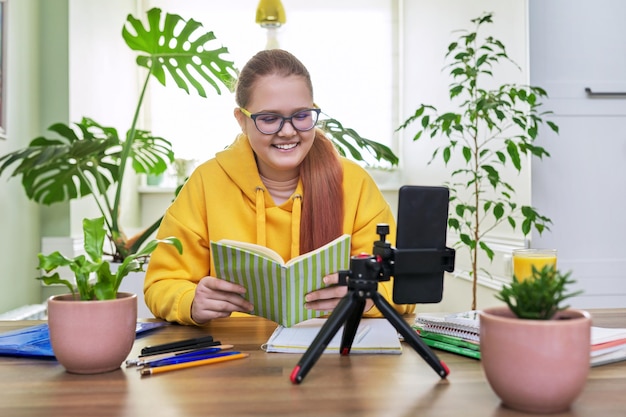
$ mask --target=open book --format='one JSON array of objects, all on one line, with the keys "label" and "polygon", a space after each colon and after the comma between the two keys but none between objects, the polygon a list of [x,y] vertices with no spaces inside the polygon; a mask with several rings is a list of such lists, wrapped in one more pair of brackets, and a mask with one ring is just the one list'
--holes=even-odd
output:
[{"label": "open book", "polygon": [[[359,323],[351,348],[351,353],[386,354],[399,354],[403,351],[396,329],[384,318],[362,318]],[[262,349],[268,352],[297,353],[304,353],[311,344],[323,325],[327,322],[325,318],[316,318],[298,324],[288,329],[279,325]],[[324,353],[339,353],[343,330],[343,325],[327,345]]]},{"label": "open book", "polygon": [[323,316],[324,312],[309,310],[304,307],[304,298],[307,293],[323,287],[322,278],[328,274],[349,268],[350,250],[350,235],[346,234],[313,251],[294,258],[286,262],[273,250],[259,245],[229,240],[212,241],[211,246],[217,277],[243,286],[248,290],[245,296],[256,308],[251,313],[274,321],[285,327],[290,327],[297,323],[316,317]]}]

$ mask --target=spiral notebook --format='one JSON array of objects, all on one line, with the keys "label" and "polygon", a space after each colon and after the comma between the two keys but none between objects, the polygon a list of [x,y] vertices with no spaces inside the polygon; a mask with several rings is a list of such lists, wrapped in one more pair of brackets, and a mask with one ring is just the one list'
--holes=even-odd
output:
[{"label": "spiral notebook", "polygon": [[419,313],[416,317],[414,323],[414,327],[420,328],[431,332],[460,338],[477,342],[479,341],[479,310],[469,310],[471,311],[457,312],[455,313],[443,312]]}]

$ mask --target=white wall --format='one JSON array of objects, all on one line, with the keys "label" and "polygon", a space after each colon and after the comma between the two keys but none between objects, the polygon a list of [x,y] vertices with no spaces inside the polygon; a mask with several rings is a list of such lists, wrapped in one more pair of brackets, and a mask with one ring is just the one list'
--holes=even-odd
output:
[{"label": "white wall", "polygon": [[[135,63],[135,55],[124,42],[121,33],[128,14],[136,15],[136,0],[118,0],[96,1],[69,0],[69,66],[70,84],[69,109],[70,121],[77,122],[86,116],[105,126],[115,127],[122,139],[130,127],[139,95],[139,81],[144,75]],[[81,201],[72,201],[71,206],[71,236],[82,236],[82,219],[86,217],[96,217],[98,213],[91,198],[87,197]],[[131,209],[131,205],[139,205],[134,181],[130,178],[124,182],[130,185],[124,192],[125,199],[122,214],[122,224],[137,228],[139,224],[138,210]]]},{"label": "white wall", "polygon": [[[38,71],[39,65],[39,9],[37,0],[21,0],[10,2],[6,17],[7,29],[6,36],[7,48],[5,57],[6,63],[6,75],[5,96],[7,139],[0,139],[0,156],[26,145],[38,133],[40,112],[39,107],[40,97]],[[0,228],[2,235],[0,242],[0,263],[2,270],[0,277],[0,312],[11,310],[25,304],[39,303],[41,294],[39,282],[34,279],[36,275],[37,255],[39,248],[39,213],[37,205],[27,200],[19,180],[11,179],[5,174],[0,180]]]}]

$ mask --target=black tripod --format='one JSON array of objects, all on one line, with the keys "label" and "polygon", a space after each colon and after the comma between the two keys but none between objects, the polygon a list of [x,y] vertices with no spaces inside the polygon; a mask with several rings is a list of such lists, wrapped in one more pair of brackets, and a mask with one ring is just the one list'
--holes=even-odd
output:
[{"label": "black tripod", "polygon": [[[402,336],[407,343],[430,365],[441,378],[445,378],[449,374],[449,370],[445,363],[438,358],[407,323],[377,291],[377,284],[381,277],[388,279],[390,270],[387,262],[382,256],[352,256],[350,263],[350,271],[339,271],[339,284],[348,286],[348,293],[339,303],[320,330],[316,337],[293,370],[290,377],[291,381],[296,384],[300,383],[319,358],[342,325],[344,329],[339,352],[344,356],[349,354],[367,299],[372,299],[375,305],[380,311]],[[384,235],[379,232],[382,240],[375,243],[375,251],[382,246],[384,250],[391,251],[389,245],[384,243]]]}]

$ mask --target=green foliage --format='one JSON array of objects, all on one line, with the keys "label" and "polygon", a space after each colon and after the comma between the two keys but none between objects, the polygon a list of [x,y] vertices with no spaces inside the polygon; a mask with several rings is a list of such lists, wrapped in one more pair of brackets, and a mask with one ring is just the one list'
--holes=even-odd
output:
[{"label": "green foliage", "polygon": [[[104,220],[113,246],[110,251],[113,261],[120,262],[138,251],[146,241],[159,227],[162,217],[134,236],[127,237],[120,222],[122,194],[128,164],[138,174],[160,175],[175,159],[171,143],[163,138],[153,136],[151,132],[138,129],[137,123],[149,82],[153,77],[164,86],[168,78],[188,93],[193,90],[202,97],[207,97],[207,90],[213,90],[218,94],[232,90],[238,74],[233,62],[222,58],[228,54],[227,48],[218,45],[213,31],[204,32],[200,23],[191,19],[186,21],[178,15],[163,13],[157,7],[147,11],[147,25],[129,14],[122,31],[122,37],[131,49],[138,52],[137,65],[147,69],[144,83],[135,108],[131,126],[122,139],[114,127],[106,127],[87,117],[72,125],[57,122],[47,129],[55,136],[36,138],[25,148],[0,157],[0,175],[14,165],[12,177],[22,175],[22,184],[28,198],[38,203],[47,205],[92,195]],[[397,165],[397,158],[388,147],[360,137],[354,130],[345,128],[333,118],[326,121],[326,128],[341,153],[346,148],[354,159],[364,161],[358,148],[373,155],[378,160],[382,159]]]},{"label": "green foliage", "polygon": [[[104,218],[83,219],[84,247],[87,256],[82,254],[69,259],[57,251],[49,255],[39,254],[39,264],[38,269],[48,274],[60,267],[68,267],[74,274],[76,281],[76,288],[70,281],[61,278],[58,271],[51,275],[46,275],[36,278],[43,281],[46,285],[59,284],[66,285],[74,295],[78,292],[80,300],[100,300],[115,299],[121,282],[130,272],[143,271],[143,267],[148,260],[149,256],[156,248],[159,243],[174,245],[178,252],[182,254],[182,245],[178,239],[171,237],[165,239],[149,241],[139,252],[128,255],[113,274],[110,269],[110,262],[104,258],[104,253],[103,249],[107,231],[104,227]],[[95,276],[95,280],[91,280],[92,276]]]},{"label": "green foliage", "polygon": [[224,60],[220,56],[229,54],[227,48],[221,46],[211,50],[208,46],[216,38],[213,32],[201,32],[202,24],[192,19],[186,21],[176,14],[167,14],[161,19],[161,10],[156,7],[147,12],[148,27],[144,27],[142,22],[129,14],[126,24],[123,29],[122,35],[127,45],[133,50],[146,54],[137,56],[137,64],[148,69],[149,73],[155,77],[162,85],[166,86],[166,72],[174,81],[178,87],[189,93],[190,84],[202,98],[207,96],[203,83],[209,84],[220,95],[223,87],[233,88],[236,72],[233,62]]},{"label": "green foliage", "polygon": [[136,64],[147,69],[144,84],[135,109],[131,125],[124,138],[120,138],[116,130],[86,118],[72,126],[62,123],[53,124],[48,130],[58,135],[52,138],[39,137],[30,142],[28,147],[0,157],[0,175],[12,165],[18,164],[11,176],[22,175],[22,184],[28,197],[41,204],[50,204],[92,195],[104,220],[113,246],[111,253],[113,261],[120,262],[138,251],[159,226],[161,218],[135,236],[127,238],[120,223],[122,192],[127,165],[130,164],[135,172],[156,175],[163,173],[174,159],[171,143],[163,138],[153,136],[151,132],[137,129],[137,123],[147,87],[152,76],[164,85],[167,73],[178,87],[189,92],[189,84],[201,96],[206,97],[205,84],[219,94],[232,88],[237,72],[233,62],[221,58],[229,52],[222,46],[212,49],[210,42],[216,39],[213,32],[203,32],[200,24],[192,20],[186,22],[178,15],[162,14],[160,9],[154,8],[147,12],[148,26],[144,25],[130,14],[121,34],[129,47],[139,53]]},{"label": "green foliage", "polygon": [[464,246],[468,248],[472,264],[473,290],[472,309],[476,309],[476,287],[478,267],[478,252],[483,251],[491,261],[495,253],[483,240],[486,234],[505,221],[514,230],[521,220],[521,230],[525,236],[535,229],[540,233],[549,228],[551,220],[539,213],[532,206],[520,206],[515,200],[515,189],[506,181],[503,171],[512,166],[519,172],[522,167],[522,156],[549,157],[549,153],[543,148],[534,144],[541,125],[545,124],[552,130],[558,133],[558,127],[552,122],[543,118],[551,112],[541,112],[541,99],[548,95],[541,87],[523,85],[505,84],[493,89],[483,88],[485,81],[493,77],[493,70],[504,61],[516,65],[508,56],[502,42],[490,36],[481,39],[478,34],[483,25],[492,22],[492,15],[487,13],[471,21],[475,24],[475,31],[464,31],[457,41],[450,44],[446,56],[447,68],[453,81],[449,87],[449,98],[459,111],[440,114],[434,106],[422,104],[398,129],[406,129],[415,122],[419,127],[413,141],[425,136],[442,143],[434,150],[429,164],[438,158],[447,165],[456,154],[463,165],[451,173],[451,180],[446,184],[450,189],[451,210],[448,224],[459,236],[458,246]]},{"label": "green foliage", "polygon": [[496,294],[496,298],[505,302],[516,316],[524,319],[549,320],[559,311],[567,309],[569,305],[561,305],[567,299],[579,295],[582,291],[567,293],[567,286],[576,282],[570,279],[571,271],[563,275],[551,265],[546,265],[540,271],[532,265],[532,277],[520,281],[514,276],[511,284],[505,286]]},{"label": "green foliage", "polygon": [[398,165],[398,157],[386,146],[378,142],[361,137],[354,129],[344,127],[337,119],[329,118],[320,119],[318,122],[319,127],[330,137],[341,155],[346,156],[348,155],[353,159],[357,161],[366,162],[362,154],[363,151],[367,152],[377,161],[387,161],[393,166]]}]

